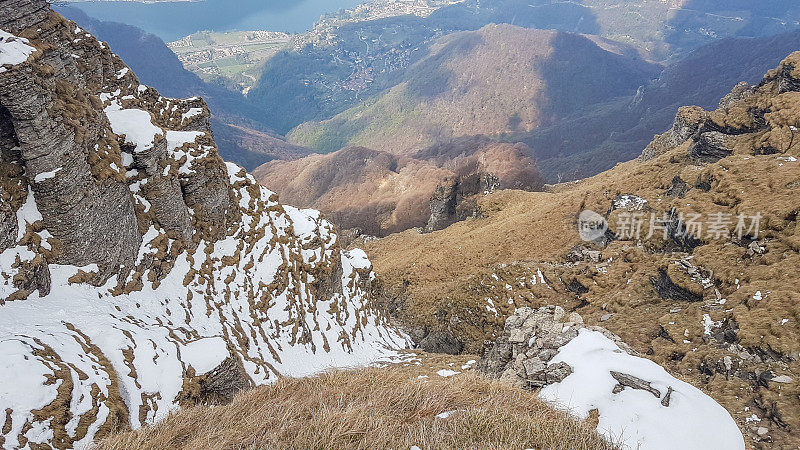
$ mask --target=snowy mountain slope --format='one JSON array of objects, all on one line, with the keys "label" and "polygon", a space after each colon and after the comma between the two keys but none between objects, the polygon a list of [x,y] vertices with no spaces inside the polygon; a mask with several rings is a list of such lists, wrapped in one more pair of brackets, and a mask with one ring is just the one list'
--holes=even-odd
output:
[{"label": "snowy mountain slope", "polygon": [[283,207],[272,192],[260,186],[241,167],[221,161],[210,131],[208,106],[200,99],[172,100],[139,83],[135,75],[101,42],[51,11],[43,0],[10,0],[0,4],[2,71],[0,78],[0,286],[0,412],[0,446],[7,448],[46,446],[66,448],[90,443],[96,437],[118,428],[135,428],[161,419],[180,404],[226,402],[235,392],[250,385],[273,382],[280,375],[302,376],[332,367],[362,365],[392,353],[406,342],[382,320],[372,301],[372,265],[361,250],[343,251],[333,227],[315,211]]},{"label": "snowy mountain slope", "polygon": [[[0,316],[0,401],[7,414],[4,445],[12,447],[29,443],[60,442],[76,439],[75,444],[89,442],[105,426],[127,414],[131,428],[165,417],[182,394],[190,369],[196,376],[210,372],[228,358],[240,361],[244,371],[255,384],[274,381],[276,374],[302,376],[327,368],[365,364],[389,353],[387,344],[403,345],[397,335],[378,324],[369,306],[368,285],[372,275],[370,264],[361,251],[343,252],[337,249],[331,227],[314,212],[285,208],[266,200],[270,193],[261,187],[261,197],[250,200],[263,204],[264,214],[249,216],[235,234],[215,243],[201,242],[195,252],[181,252],[169,274],[157,284],[143,279],[141,290],[115,296],[116,275],[100,288],[68,281],[82,270],[72,266],[51,265],[51,294],[5,303]],[[311,291],[315,276],[301,267],[333,262],[341,260],[340,292],[319,300]],[[14,274],[13,266],[36,256],[25,246],[18,246],[0,253],[3,274]],[[139,252],[140,260],[159,251],[154,243],[166,235],[151,227]],[[18,214],[27,222],[38,218],[33,195]],[[56,424],[62,412],[55,408],[68,399],[72,418],[61,428]],[[231,180],[253,186],[240,169],[231,165]],[[261,237],[241,246],[251,231],[260,229]],[[4,298],[13,287],[6,281],[0,288]],[[245,205],[250,197],[243,188],[241,200]]]}]

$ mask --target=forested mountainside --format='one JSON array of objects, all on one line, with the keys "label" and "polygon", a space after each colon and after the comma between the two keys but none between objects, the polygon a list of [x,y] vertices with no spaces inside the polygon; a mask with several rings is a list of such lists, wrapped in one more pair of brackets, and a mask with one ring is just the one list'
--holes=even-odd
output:
[{"label": "forested mountainside", "polygon": [[[666,129],[680,106],[692,104],[710,108],[740,81],[757,82],[763,73],[800,45],[800,32],[762,38],[745,38],[722,40],[701,48],[658,72],[638,60],[627,58],[603,50],[576,36],[561,34],[548,45],[543,42],[543,32],[505,26],[490,39],[474,40],[472,52],[468,47],[442,47],[438,53],[413,65],[402,82],[384,94],[366,101],[328,120],[303,124],[289,134],[292,140],[326,152],[347,144],[373,147],[397,153],[418,142],[423,146],[472,133],[483,133],[505,142],[525,142],[550,182],[593,175],[635,157],[654,135]],[[486,82],[490,87],[471,83],[466,91],[454,73],[462,73],[463,66],[492,68],[503,75]],[[515,57],[514,49],[527,48],[534,37],[542,48],[553,48],[535,66]],[[537,79],[541,90],[516,109],[512,101]],[[415,95],[411,85],[437,91],[433,96]],[[628,80],[617,86],[605,87],[610,80]],[[618,73],[608,67],[610,62],[618,62]],[[540,112],[538,122],[531,118],[532,111]],[[442,39],[448,42],[460,34],[454,34]],[[433,126],[425,121],[433,114]],[[488,57],[480,48],[490,49]],[[485,105],[495,106],[486,112]]]},{"label": "forested mountainside", "polygon": [[0,214],[0,406],[3,412],[0,446],[70,448],[91,443],[94,438],[118,429],[137,428],[165,417],[180,404],[225,402],[250,385],[274,381],[280,375],[304,375],[329,368],[367,363],[405,346],[403,338],[388,326],[375,307],[370,262],[361,250],[343,250],[333,226],[316,211],[286,207],[237,165],[221,160],[211,134],[208,105],[198,97],[183,100],[165,97],[146,85],[103,43],[77,25],[53,12],[45,0],[9,0],[0,2]]},{"label": "forested mountainside", "polygon": [[[482,215],[425,235],[412,230],[363,243],[387,292],[385,299],[416,342],[431,350],[480,352],[487,341],[497,341],[517,308],[557,305],[615,333],[637,351],[705,391],[729,411],[754,448],[796,448],[800,426],[800,318],[797,265],[800,261],[798,213],[800,209],[800,148],[796,135],[800,122],[800,53],[794,53],[756,85],[740,84],[710,112],[693,106],[680,109],[670,130],[654,139],[639,158],[587,179],[553,186],[541,194],[504,190],[479,199]],[[495,356],[504,365],[512,359],[508,345],[497,348]]]},{"label": "forested mountainside", "polygon": [[639,56],[656,62],[668,62],[678,59],[692,50],[726,37],[762,37],[795,30],[800,26],[800,10],[794,2],[787,0],[754,3],[749,1],[722,2],[698,0],[660,1],[645,2],[625,0],[584,0],[572,2],[549,0],[472,0],[438,9],[427,17],[403,16],[340,24],[335,29],[321,28],[312,44],[280,52],[266,62],[261,78],[248,97],[257,103],[275,102],[286,107],[280,111],[266,112],[265,121],[284,134],[303,122],[327,119],[395,85],[409,66],[429,53],[429,45],[434,39],[454,32],[476,30],[492,23],[509,24],[527,28],[548,29],[599,36],[608,40],[630,57]]},{"label": "forested mountainside", "polygon": [[59,6],[57,11],[108,44],[113,52],[123,58],[144,84],[154,87],[167,96],[182,98],[201,95],[209,104],[213,112],[211,124],[222,158],[250,169],[273,159],[292,159],[310,154],[309,150],[286,143],[284,139],[260,121],[265,110],[272,107],[248,101],[242,94],[223,85],[203,81],[195,74],[186,70],[176,56],[160,38],[129,25],[101,21],[91,18],[75,7]]},{"label": "forested mountainside", "polygon": [[289,136],[289,141],[324,151],[331,151],[346,145],[361,145],[398,154],[406,154],[454,137],[479,134],[494,135],[509,131],[528,131],[551,123],[564,115],[585,109],[591,105],[623,95],[631,95],[658,72],[657,67],[640,61],[605,51],[585,37],[552,31],[532,30],[506,25],[489,25],[477,31],[454,33],[432,42],[429,54],[411,66],[405,73],[404,79],[385,93],[320,123],[306,123],[293,130]]},{"label": "forested mountainside", "polygon": [[[557,51],[542,57],[548,62],[534,68],[514,56],[514,49],[530,43],[524,38],[542,32],[501,25],[502,33],[485,31],[452,34],[433,42],[446,43],[472,35],[474,48],[442,44],[435,54],[423,57],[395,76],[393,87],[381,94],[366,98],[330,119],[300,125],[289,135],[294,141],[327,152],[345,145],[359,145],[395,153],[402,152],[415,142],[420,147],[474,133],[487,133],[498,141],[528,144],[544,176],[550,182],[575,179],[595,174],[635,157],[654,135],[666,130],[679,106],[690,104],[713,108],[717,100],[741,81],[757,82],[761,73],[778,64],[783,57],[800,46],[800,33],[796,32],[761,38],[734,38],[716,41],[661,69],[618,53],[627,54],[624,49],[596,39],[597,49],[573,58],[581,38],[567,34],[557,34],[552,47],[563,52],[562,58]],[[487,87],[473,84],[461,91],[456,73],[463,73],[463,66],[496,68],[507,82]],[[524,106],[527,113],[541,108],[541,122],[534,125],[515,112],[510,100],[537,78],[541,82],[539,94]],[[613,76],[628,80],[628,85],[610,89],[596,87]],[[326,99],[313,95],[305,99],[325,105]],[[617,60],[619,73],[615,73],[607,64]],[[570,98],[582,99],[586,92],[596,94],[583,100],[568,102]],[[487,112],[481,108],[485,103],[499,108]],[[434,91],[432,96],[414,92],[414,85],[420,93],[426,89]],[[317,89],[331,83],[312,83],[309,88]],[[434,124],[419,125],[432,115]],[[493,49],[489,56],[479,52],[481,48]],[[490,46],[492,42],[504,44],[510,42],[509,47]],[[548,48],[540,39],[535,47]],[[495,35],[495,39],[485,39],[484,34]],[[476,35],[485,41],[478,45]],[[284,94],[292,90],[284,85]],[[593,49],[585,43],[584,50]]]},{"label": "forested mountainside", "polygon": [[[449,211],[443,225],[482,213],[471,200],[462,201],[474,194],[509,188],[539,190],[542,180],[552,183],[593,175],[636,157],[656,133],[668,129],[679,107],[689,103],[710,109],[740,81],[757,83],[763,73],[800,45],[800,33],[796,32],[763,38],[740,38],[717,41],[664,68],[656,79],[647,81],[650,65],[603,50],[607,42],[593,43],[577,36],[505,26],[451,35],[443,38],[438,53],[415,64],[407,73],[417,73],[374,101],[367,101],[325,122],[302,124],[291,135],[311,146],[336,148],[341,145],[362,144],[371,150],[348,148],[325,156],[317,155],[295,161],[273,161],[254,171],[260,182],[273,188],[289,203],[323,210],[340,226],[379,236],[414,227],[427,228],[432,215],[440,217],[443,204]],[[525,180],[516,184],[503,182],[503,166],[524,168]],[[532,38],[544,48],[541,58],[525,52]],[[462,176],[468,173],[491,175],[482,182],[471,184]],[[438,80],[442,86],[428,96],[409,92],[433,88],[432,80]],[[574,46],[547,46],[542,37],[554,38],[550,42],[573,42]],[[465,172],[465,163],[479,154],[480,163]],[[460,35],[460,43],[471,38],[475,41],[461,47],[450,45]],[[512,151],[479,151],[479,147],[516,149]],[[619,76],[634,81],[614,87]],[[460,167],[461,181],[453,174],[454,167]],[[494,129],[494,135],[471,136]],[[592,49],[579,54],[574,48]],[[607,70],[590,70],[599,65]]]},{"label": "forested mountainside", "polygon": [[[606,100],[594,103],[590,102],[529,131],[514,129],[515,120],[510,120],[504,130],[492,136],[495,140],[512,143],[523,142],[531,149],[530,155],[537,163],[547,182],[570,180],[593,175],[637,156],[656,134],[669,127],[677,109],[684,105],[697,105],[707,108],[714,107],[719,99],[741,81],[756,83],[764,72],[778,64],[785,55],[800,47],[800,32],[793,32],[762,38],[731,38],[712,43],[665,67],[655,79],[645,81],[627,95],[607,96]],[[397,120],[409,120],[401,102],[391,103],[393,108],[378,108],[381,100],[395,99],[390,91],[373,105],[368,101],[328,121],[304,124],[294,132],[307,143],[317,145],[334,140],[344,141],[353,134],[355,143],[378,141],[394,148],[402,148],[397,142],[398,135],[405,136],[414,131],[423,133],[436,127],[421,129],[394,126]],[[454,58],[463,58],[478,66],[484,62],[453,51]],[[545,83],[543,96],[557,96],[559,91]],[[445,142],[452,138],[444,132],[442,137],[431,131],[426,140],[441,139]],[[512,84],[506,92],[513,92],[525,85],[521,82]],[[527,33],[524,29],[506,28],[508,32]],[[537,97],[533,104],[548,105],[541,97]],[[577,94],[587,88],[580,83],[573,93]],[[451,112],[458,118],[463,109],[453,108]],[[592,72],[578,66],[587,76]],[[577,58],[573,61],[577,66],[583,59]],[[500,95],[489,100],[499,102]],[[463,114],[468,121],[473,115]],[[516,70],[526,70],[524,65]],[[602,48],[606,42],[599,42]]]},{"label": "forested mountainside", "polygon": [[409,156],[396,155],[386,151],[373,150],[362,147],[348,147],[328,155],[315,155],[293,161],[273,161],[254,170],[253,174],[259,182],[266,186],[274,186],[282,201],[302,207],[312,207],[322,211],[343,229],[356,229],[354,233],[381,236],[417,227],[430,231],[443,228],[454,222],[480,214],[477,204],[478,197],[499,189],[541,190],[544,183],[534,162],[528,155],[531,151],[523,145],[498,143],[486,137],[471,137],[444,144],[438,144]]},{"label": "forested mountainside", "polygon": [[546,126],[529,133],[510,133],[498,139],[504,141],[523,142],[530,146],[545,178],[550,182],[575,180],[612,168],[615,164],[635,158],[652,139],[654,134],[660,134],[669,127],[679,106],[696,105],[705,108],[715,108],[719,100],[740,82],[758,83],[765,72],[776,66],[786,55],[800,48],[800,31],[761,38],[728,38],[711,43],[666,66],[657,78],[645,85],[633,95],[615,99],[583,110],[564,118],[551,126]]}]

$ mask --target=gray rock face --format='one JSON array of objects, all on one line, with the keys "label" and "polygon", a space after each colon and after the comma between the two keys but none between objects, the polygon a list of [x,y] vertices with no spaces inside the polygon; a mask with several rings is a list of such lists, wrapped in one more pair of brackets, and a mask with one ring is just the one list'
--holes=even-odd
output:
[{"label": "gray rock face", "polygon": [[39,256],[29,262],[25,261],[20,264],[19,271],[14,281],[15,287],[19,289],[19,295],[28,295],[38,290],[41,296],[45,296],[49,294],[51,289],[51,281],[49,268],[43,257]]},{"label": "gray rock face", "polygon": [[231,402],[236,394],[252,387],[253,383],[245,371],[239,359],[227,358],[217,367],[210,372],[200,376],[195,376],[193,372],[185,375],[184,380],[182,404],[203,404],[207,405],[226,404]]},{"label": "gray rock face", "polygon": [[418,347],[427,352],[432,353],[442,353],[455,355],[461,353],[464,348],[464,344],[450,332],[444,331],[434,331],[429,333],[418,343]]},{"label": "gray rock face", "polygon": [[452,224],[477,214],[477,204],[473,196],[494,191],[499,185],[499,178],[489,173],[475,173],[460,177],[448,180],[438,187],[430,200],[430,208],[431,214],[425,231],[430,232],[443,229]]},{"label": "gray rock face", "polygon": [[16,242],[17,235],[18,231],[17,220],[15,212],[12,208],[10,202],[10,197],[0,185],[0,199],[5,199],[0,201],[0,252],[13,246]]},{"label": "gray rock face", "polygon": [[679,176],[675,176],[672,181],[672,184],[666,193],[669,196],[675,198],[683,198],[689,192],[690,188],[686,182]]},{"label": "gray rock face", "polygon": [[707,114],[702,108],[693,106],[691,107],[680,107],[676,116],[672,128],[665,133],[656,137],[653,142],[647,146],[640,157],[641,160],[649,160],[654,159],[669,150],[687,141],[695,134],[696,134],[703,124]]},{"label": "gray rock face", "polygon": [[534,389],[562,381],[572,373],[573,368],[563,362],[550,363],[558,353],[560,348],[578,336],[580,329],[585,328],[600,332],[611,339],[626,352],[633,354],[632,350],[616,336],[603,328],[585,326],[580,315],[576,313],[567,314],[560,306],[548,306],[537,309],[520,308],[506,320],[504,332],[487,350],[477,365],[478,370],[488,375],[496,377],[513,385],[528,389]]},{"label": "gray rock face", "polygon": [[185,241],[190,241],[193,233],[192,223],[186,205],[183,200],[178,177],[170,171],[165,171],[164,163],[167,159],[167,142],[164,138],[155,142],[153,148],[145,151],[137,152],[124,146],[121,148],[132,155],[133,163],[130,168],[139,172],[142,178],[148,181],[141,188],[142,194],[152,206],[152,212],[155,219],[166,231],[174,233]]},{"label": "gray rock face", "polygon": [[726,136],[722,133],[713,131],[700,134],[689,148],[689,157],[700,163],[708,163],[713,162],[731,155],[734,152],[726,146]]},{"label": "gray rock face", "polygon": [[774,73],[767,76],[762,84],[772,80],[777,81],[779,93],[792,92],[800,91],[800,80],[799,80],[793,76],[793,65],[786,64],[788,65],[783,65]]},{"label": "gray rock face", "polygon": [[[59,16],[49,11],[48,2],[32,0],[0,2],[0,27],[11,32],[29,35],[32,28],[39,34],[32,38],[47,45],[48,50],[35,55],[33,63],[0,75],[0,107],[8,113],[0,115],[5,138],[0,149],[4,154],[11,152],[10,143],[16,141],[20,159],[18,163],[24,167],[27,178],[28,189],[32,189],[45,226],[62,245],[61,250],[50,262],[83,266],[96,263],[106,278],[121,268],[132,265],[141,239],[129,189],[124,179],[105,176],[93,168],[98,151],[105,152],[103,138],[109,134],[107,120],[102,112],[92,106],[93,98],[100,90],[99,76],[113,70],[110,52],[97,46],[73,46],[71,41],[63,38],[65,32],[74,33]],[[38,175],[55,174],[36,182]]]},{"label": "gray rock face", "polygon": [[456,209],[458,204],[457,191],[458,186],[456,181],[452,181],[438,186],[430,201],[430,208],[431,214],[425,230],[429,232],[439,230],[445,228],[456,221]]},{"label": "gray rock face", "polygon": [[[154,125],[163,129],[210,132],[209,109],[201,98],[177,100],[163,98],[153,89],[141,87],[136,77],[109,49],[51,10],[45,0],[9,0],[0,2],[0,28],[30,40],[38,50],[27,62],[0,74],[0,174],[4,174],[0,195],[0,250],[16,243],[17,228],[15,215],[31,190],[42,219],[42,227],[51,233],[55,250],[44,255],[46,262],[79,266],[98,265],[99,275],[93,282],[103,282],[115,274],[125,275],[133,269],[143,234],[153,225],[167,231],[172,238],[192,247],[201,239],[213,241],[224,237],[239,217],[228,180],[227,170],[210,139],[185,150],[186,157],[179,161],[174,158],[165,138],[157,136],[151,148],[137,148],[114,134],[104,111],[103,93],[116,93],[127,108],[149,111]],[[132,191],[147,201],[145,206],[132,195]]]},{"label": "gray rock face", "polygon": [[727,108],[738,102],[746,99],[751,96],[756,92],[757,88],[756,86],[752,86],[746,82],[740,82],[733,88],[732,92],[728,94],[720,100],[719,107],[722,108]]},{"label": "gray rock face", "polygon": [[229,224],[237,220],[237,210],[231,207],[233,201],[227,180],[227,174],[224,164],[218,156],[218,161],[214,161],[192,176],[181,179],[181,188],[186,206],[194,210],[197,216],[202,216],[205,222],[197,224],[199,231],[203,231],[210,240],[216,240],[225,236]]},{"label": "gray rock face", "polygon": [[48,3],[44,1],[20,0],[4,0],[0,6],[0,28],[7,31],[11,30],[28,28],[44,21],[49,14],[50,10]]}]

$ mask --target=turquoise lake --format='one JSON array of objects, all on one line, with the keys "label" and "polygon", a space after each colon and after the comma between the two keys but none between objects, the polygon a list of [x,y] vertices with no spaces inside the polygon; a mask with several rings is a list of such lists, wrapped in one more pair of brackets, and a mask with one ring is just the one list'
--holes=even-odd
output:
[{"label": "turquoise lake", "polygon": [[351,8],[363,2],[363,0],[205,0],[194,1],[145,3],[126,1],[104,1],[67,3],[84,11],[90,16],[105,21],[119,22],[135,26],[160,37],[165,41],[172,41],[200,30],[220,31],[249,30],[257,29],[295,33],[309,30],[321,15],[334,12],[343,8]]}]

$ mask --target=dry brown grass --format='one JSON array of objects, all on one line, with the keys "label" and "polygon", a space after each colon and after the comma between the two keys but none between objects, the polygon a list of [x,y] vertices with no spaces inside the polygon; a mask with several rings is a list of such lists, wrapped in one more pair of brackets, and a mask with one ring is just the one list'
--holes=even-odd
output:
[{"label": "dry brown grass", "polygon": [[299,207],[311,207],[319,210],[343,228],[361,228],[366,234],[381,235],[425,224],[430,213],[428,202],[437,185],[452,173],[424,162],[358,147],[351,147],[326,155],[314,155],[295,161],[271,161],[252,172],[262,184],[276,192],[282,202]]},{"label": "dry brown grass", "polygon": [[[614,447],[602,439],[589,424],[576,421],[563,413],[553,410],[537,399],[535,393],[506,386],[470,371],[447,379],[436,375],[427,361],[418,365],[412,364],[327,373],[316,377],[297,379],[283,378],[274,385],[257,388],[241,395],[227,406],[189,408],[173,415],[159,425],[132,432],[114,435],[99,443],[98,447],[105,450],[173,448],[194,449],[247,448],[292,449],[410,449],[414,444],[423,449],[462,449],[469,448],[492,449],[610,449]],[[444,420],[435,416],[448,411],[457,411]],[[418,378],[420,373],[429,373],[428,378]]]}]

